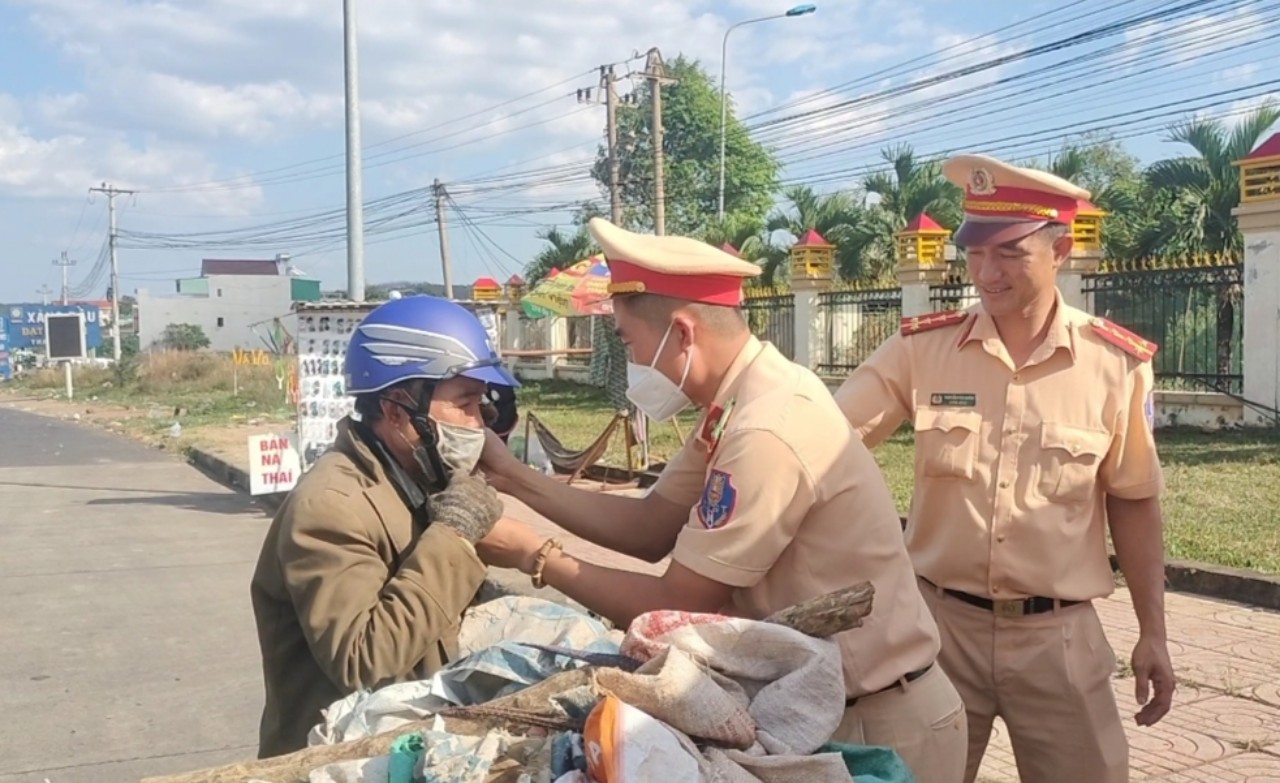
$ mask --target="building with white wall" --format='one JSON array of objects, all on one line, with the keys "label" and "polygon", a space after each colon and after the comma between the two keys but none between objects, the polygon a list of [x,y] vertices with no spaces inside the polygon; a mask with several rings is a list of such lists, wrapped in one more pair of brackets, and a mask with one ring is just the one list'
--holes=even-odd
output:
[{"label": "building with white wall", "polygon": [[296,301],[317,301],[321,298],[319,281],[306,278],[289,264],[287,255],[271,260],[204,259],[199,277],[176,280],[174,294],[154,294],[144,288],[137,291],[137,329],[142,350],[159,347],[168,325],[191,324],[199,326],[210,341],[210,350],[223,351],[263,349],[267,347],[260,336],[270,330],[263,327],[278,318],[291,334],[296,334],[292,307]]}]

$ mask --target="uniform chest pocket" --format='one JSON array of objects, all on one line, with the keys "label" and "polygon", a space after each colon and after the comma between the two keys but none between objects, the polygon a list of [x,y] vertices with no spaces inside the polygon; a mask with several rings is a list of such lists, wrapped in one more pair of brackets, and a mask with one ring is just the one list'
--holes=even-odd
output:
[{"label": "uniform chest pocket", "polygon": [[1041,425],[1040,452],[1040,478],[1038,483],[1041,494],[1050,501],[1067,504],[1084,502],[1093,496],[1100,465],[1110,445],[1111,436],[1109,432],[1056,423],[1046,422]]},{"label": "uniform chest pocket", "polygon": [[933,478],[951,478],[968,479],[972,478],[978,450],[981,415],[975,410],[943,410],[921,406],[916,412],[914,425],[915,429],[917,458],[922,475]]}]

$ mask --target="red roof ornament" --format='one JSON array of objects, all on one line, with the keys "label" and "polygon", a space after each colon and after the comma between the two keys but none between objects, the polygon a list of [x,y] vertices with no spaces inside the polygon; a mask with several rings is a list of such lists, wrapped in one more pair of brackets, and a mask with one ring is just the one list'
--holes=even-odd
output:
[{"label": "red roof ornament", "polygon": [[501,287],[497,281],[489,277],[480,277],[473,283],[473,288],[488,289],[500,289]]},{"label": "red roof ornament", "polygon": [[809,229],[800,239],[796,244],[797,247],[811,246],[822,247],[832,247],[815,229]]},{"label": "red roof ornament", "polygon": [[507,282],[508,285],[513,286],[521,286],[525,284],[525,281],[517,274],[513,274]]},{"label": "red roof ornament", "polygon": [[1280,132],[1277,132],[1261,144],[1246,156],[1243,160],[1248,161],[1274,157],[1280,157]]},{"label": "red roof ornament", "polygon": [[903,231],[907,232],[938,231],[945,231],[945,229],[926,213],[922,212],[908,223]]},{"label": "red roof ornament", "polygon": [[741,257],[740,252],[731,243],[725,242],[720,247],[721,250],[736,257]]}]

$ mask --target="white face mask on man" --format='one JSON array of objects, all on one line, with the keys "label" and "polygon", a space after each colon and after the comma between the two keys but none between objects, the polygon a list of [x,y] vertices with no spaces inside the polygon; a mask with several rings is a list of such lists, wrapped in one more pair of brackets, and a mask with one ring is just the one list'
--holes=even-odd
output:
[{"label": "white face mask on man", "polygon": [[476,467],[482,454],[486,439],[484,429],[475,428],[442,422],[437,420],[436,425],[438,436],[437,450],[442,462],[454,473],[470,474]]},{"label": "white face mask on man", "polygon": [[672,332],[674,322],[670,322],[650,366],[639,365],[629,361],[627,367],[628,383],[627,398],[650,418],[659,422],[665,422],[692,405],[692,400],[682,391],[690,369],[692,354],[687,355],[679,384],[674,383],[654,367]]}]

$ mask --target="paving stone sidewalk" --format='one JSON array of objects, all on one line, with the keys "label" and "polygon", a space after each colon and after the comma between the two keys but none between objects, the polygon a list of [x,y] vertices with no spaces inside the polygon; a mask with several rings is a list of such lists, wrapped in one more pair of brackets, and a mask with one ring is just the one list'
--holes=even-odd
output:
[{"label": "paving stone sidewalk", "polygon": [[[1130,717],[1135,711],[1134,682],[1123,665],[1113,682],[1129,735],[1132,780],[1171,783],[1280,783],[1280,614],[1185,594],[1172,593],[1167,596],[1168,632],[1178,686],[1172,712],[1155,727],[1139,728]],[[666,564],[648,564],[612,553],[569,535],[516,500],[508,498],[508,514],[525,521],[544,535],[557,535],[564,543],[567,551],[600,564],[661,574]],[[1121,587],[1111,598],[1096,603],[1109,640],[1119,657],[1126,661],[1139,635],[1128,592]],[[1006,732],[998,721],[979,778],[987,783],[1018,783],[1019,779]]]}]

